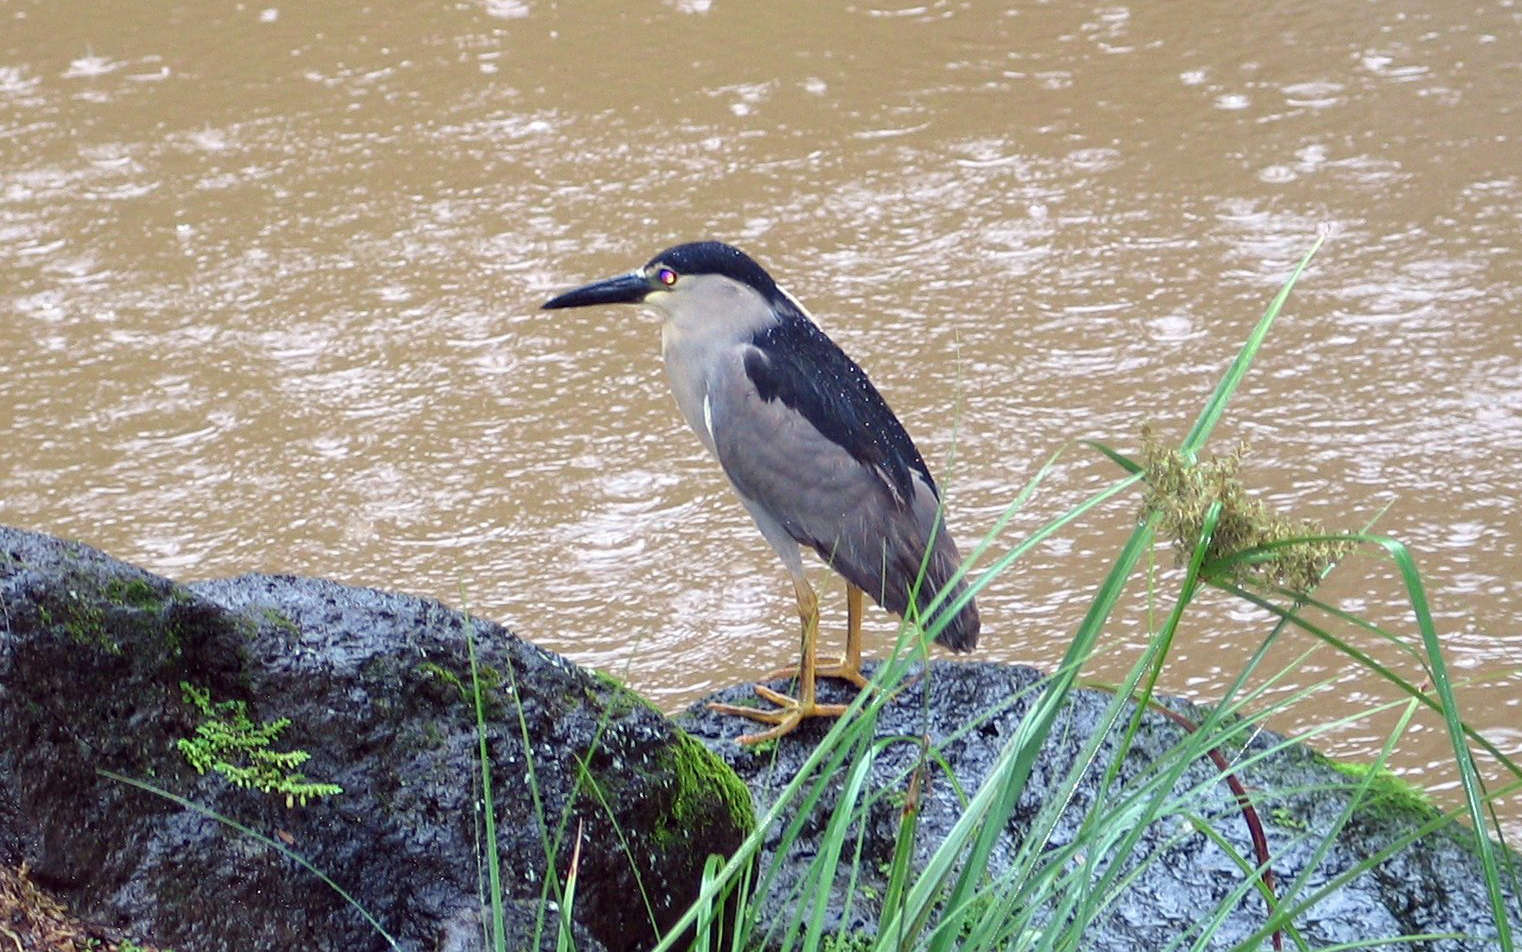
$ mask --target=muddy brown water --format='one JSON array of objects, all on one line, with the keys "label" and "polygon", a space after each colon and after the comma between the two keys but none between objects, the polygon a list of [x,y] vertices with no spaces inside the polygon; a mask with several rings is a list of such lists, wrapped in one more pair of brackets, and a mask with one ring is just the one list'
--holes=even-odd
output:
[{"label": "muddy brown water", "polygon": [[[1211,4],[753,4],[684,0],[660,3],[84,4],[12,0],[0,12],[0,521],[76,538],[175,578],[286,571],[435,596],[493,618],[578,661],[620,674],[667,710],[790,659],[796,624],[785,574],[675,411],[658,362],[658,323],[635,309],[535,310],[551,292],[629,268],[675,240],[723,237],[758,256],[872,375],[931,461],[966,550],[1051,455],[1052,475],[1010,526],[1011,544],[1117,475],[1080,438],[1134,450],[1142,422],[1179,437],[1281,281],[1319,231],[1329,233],[1214,441],[1251,441],[1245,476],[1272,505],[1338,527],[1376,526],[1415,550],[1467,713],[1501,748],[1522,756],[1522,113],[1522,16],[1516,4],[1270,2],[1251,9]],[[982,658],[1053,665],[1137,514],[1131,495],[1044,543],[985,590]],[[1385,711],[1318,734],[1318,728],[1394,697],[1341,657],[1297,635],[1273,652],[1272,671],[1311,651],[1263,702],[1320,685],[1271,720],[1341,756],[1373,757],[1398,712]],[[1210,593],[1182,630],[1164,688],[1206,700],[1218,695],[1268,629],[1263,614]],[[1335,574],[1324,595],[1412,638],[1395,570],[1368,552]],[[1451,798],[1455,782],[1440,721],[1418,716],[1396,759],[1406,776]],[[1139,582],[1090,667],[1097,680],[1121,678],[1153,620]],[[1335,630],[1420,683],[1418,661],[1342,624]],[[832,633],[844,615],[838,588],[818,569]],[[867,650],[884,651],[895,624],[873,610]],[[1158,550],[1159,592],[1178,584],[1170,551]]]}]

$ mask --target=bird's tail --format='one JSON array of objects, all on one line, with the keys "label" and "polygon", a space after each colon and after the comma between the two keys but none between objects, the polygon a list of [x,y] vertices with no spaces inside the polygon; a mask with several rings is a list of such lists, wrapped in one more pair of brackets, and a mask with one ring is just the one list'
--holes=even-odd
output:
[{"label": "bird's tail", "polygon": [[973,599],[959,605],[967,587],[967,578],[955,578],[962,561],[958,550],[942,520],[938,500],[933,490],[925,485],[908,508],[887,509],[890,516],[861,519],[858,532],[849,532],[833,546],[814,544],[814,548],[825,561],[891,613],[910,617],[926,631],[935,631],[934,639],[954,652],[970,651],[975,647],[980,629],[979,613]]},{"label": "bird's tail", "polygon": [[[961,557],[951,536],[942,526],[933,540],[933,549],[924,567],[924,574],[915,593],[915,600],[921,626],[931,632],[938,625],[942,626],[935,636],[935,641],[956,652],[970,651],[976,646],[981,624],[975,600],[969,599],[954,614],[950,614],[964,594],[968,580],[966,576],[951,582],[961,563]],[[930,605],[943,590],[944,594],[932,613]],[[913,569],[916,578],[921,566],[915,565]]]},{"label": "bird's tail", "polygon": [[[875,597],[884,608],[901,616],[909,614],[911,597],[914,604],[913,618],[925,631],[936,631],[935,641],[956,652],[971,651],[975,647],[980,629],[980,617],[974,600],[968,600],[951,614],[965,592],[968,580],[965,576],[952,582],[962,561],[957,547],[933,510],[918,524],[898,525],[901,534],[891,536],[884,548],[884,563],[856,585]],[[853,567],[835,563],[837,569],[851,579]],[[880,579],[880,591],[874,591],[872,585]],[[928,558],[924,556],[928,544],[930,550]]]}]

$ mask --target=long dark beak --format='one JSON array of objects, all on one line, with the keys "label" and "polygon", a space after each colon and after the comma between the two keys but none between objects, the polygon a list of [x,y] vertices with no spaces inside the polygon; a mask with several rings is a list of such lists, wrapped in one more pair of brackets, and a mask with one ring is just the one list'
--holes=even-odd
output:
[{"label": "long dark beak", "polygon": [[637,303],[643,300],[652,289],[643,272],[634,272],[589,284],[554,297],[542,305],[542,309],[561,309],[603,304],[626,303]]}]

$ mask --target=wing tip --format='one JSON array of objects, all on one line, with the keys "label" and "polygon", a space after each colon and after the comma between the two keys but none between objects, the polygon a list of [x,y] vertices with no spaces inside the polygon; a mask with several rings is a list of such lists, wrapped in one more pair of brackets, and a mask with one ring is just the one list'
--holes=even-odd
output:
[{"label": "wing tip", "polygon": [[936,635],[934,641],[954,652],[961,653],[973,651],[977,644],[981,629],[981,620],[974,601],[969,601],[958,613],[946,623]]}]

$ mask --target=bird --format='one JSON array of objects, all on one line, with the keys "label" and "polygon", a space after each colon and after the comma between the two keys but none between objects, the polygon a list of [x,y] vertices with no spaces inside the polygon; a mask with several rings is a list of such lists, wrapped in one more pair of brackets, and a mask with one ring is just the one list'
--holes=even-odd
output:
[{"label": "bird", "polygon": [[[801,627],[800,664],[767,677],[797,677],[796,698],[756,683],[755,692],[774,707],[764,709],[714,703],[709,708],[771,726],[737,740],[751,746],[789,734],[806,718],[842,715],[846,705],[819,702],[815,679],[833,676],[867,688],[861,665],[861,627],[864,592],[890,613],[911,617],[953,652],[971,651],[976,645],[981,623],[954,540],[945,527],[939,490],[918,448],[863,370],[823,331],[804,308],[746,253],[721,241],[697,241],[669,247],[635,270],[561,293],[541,305],[546,310],[618,304],[642,304],[662,317],[661,348],[668,382],[682,416],[720,466],[744,506],[791,576]],[[847,582],[846,650],[838,660],[817,659],[820,616],[818,596],[805,575],[802,551],[809,548]]]}]

